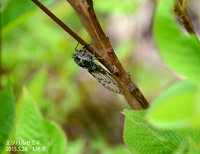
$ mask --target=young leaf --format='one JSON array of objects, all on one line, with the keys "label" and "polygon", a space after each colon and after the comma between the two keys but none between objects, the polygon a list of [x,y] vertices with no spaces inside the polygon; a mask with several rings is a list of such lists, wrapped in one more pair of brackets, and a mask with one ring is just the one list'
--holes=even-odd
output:
[{"label": "young leaf", "polygon": [[176,22],[172,14],[172,8],[174,0],[159,0],[155,16],[154,27],[155,36],[156,42],[162,57],[169,66],[182,75],[195,82],[199,83],[200,75],[200,43],[195,36],[185,36]]},{"label": "young leaf", "polygon": [[50,154],[62,154],[66,153],[67,148],[67,144],[66,137],[64,133],[60,127],[54,123],[50,121],[46,120],[43,120],[43,123],[45,127],[46,132],[47,132],[49,145],[48,148],[49,149],[48,152]]},{"label": "young leaf", "polygon": [[[36,105],[33,101],[28,91],[24,88],[23,95],[23,99],[20,103],[21,108],[18,108],[22,114],[17,116],[19,116],[19,120],[17,125],[16,134],[16,139],[17,141],[21,141],[30,142],[30,145],[25,147],[29,147],[28,148],[29,153],[36,153],[32,150],[37,148],[36,147],[44,148],[45,151],[41,151],[44,153],[53,154],[55,153],[62,154],[66,152],[66,139],[64,134],[60,128],[55,124],[49,121],[44,120],[41,115]],[[36,146],[35,141],[40,141],[37,143],[40,143]]]},{"label": "young leaf", "polygon": [[4,147],[13,127],[15,118],[15,114],[14,99],[11,88],[9,86],[8,88],[0,92],[0,153],[1,153]]},{"label": "young leaf", "polygon": [[[43,121],[38,109],[37,108],[30,95],[28,91],[24,88],[23,91],[23,100],[19,103],[23,103],[19,105],[23,106],[22,107],[20,112],[18,124],[16,130],[16,140],[21,141],[31,142],[34,141],[39,141],[39,145],[37,146],[46,147],[48,144],[48,138],[45,130],[43,126]],[[28,147],[28,151],[31,152],[34,150],[32,149],[36,146],[31,143],[30,147],[29,145]]]},{"label": "young leaf", "polygon": [[144,118],[146,111],[130,111],[126,110],[123,113],[125,116],[124,141],[127,146],[132,152],[141,154],[152,153],[156,154],[157,153],[173,153],[179,146],[181,144],[187,145],[187,143],[184,136],[172,130],[164,130],[155,128],[150,125]]},{"label": "young leaf", "polygon": [[200,109],[197,107],[200,105],[200,101],[198,97],[199,94],[198,89],[196,86],[188,82],[179,82],[166,90],[153,102],[151,107],[149,111],[148,110],[147,118],[150,122],[158,127],[171,128],[179,128],[195,126],[200,126],[200,122],[199,121],[200,117],[198,113]]}]

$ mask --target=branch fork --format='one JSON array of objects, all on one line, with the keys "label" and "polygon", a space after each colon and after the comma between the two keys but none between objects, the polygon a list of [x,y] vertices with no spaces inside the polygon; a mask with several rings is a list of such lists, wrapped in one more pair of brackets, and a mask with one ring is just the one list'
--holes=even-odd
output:
[{"label": "branch fork", "polygon": [[95,48],[88,44],[74,32],[66,25],[51,12],[37,0],[31,0],[59,25],[68,33],[81,44],[85,46],[85,47],[90,53],[94,54],[97,59],[108,69],[113,76],[119,83],[122,90],[124,96],[132,109],[139,110],[146,109],[150,106],[148,102],[144,96],[135,83],[133,83],[129,75],[122,66],[120,62],[115,54],[114,50],[111,45],[109,39],[105,34],[102,29],[94,11],[93,7],[93,3],[92,0],[67,0],[67,1],[74,9],[78,15],[84,27],[85,27],[89,34],[92,39],[93,43],[95,46]]}]

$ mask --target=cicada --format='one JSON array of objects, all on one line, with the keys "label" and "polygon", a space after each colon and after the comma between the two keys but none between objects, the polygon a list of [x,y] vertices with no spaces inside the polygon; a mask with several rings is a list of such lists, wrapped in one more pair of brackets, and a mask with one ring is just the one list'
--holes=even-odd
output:
[{"label": "cicada", "polygon": [[112,75],[111,73],[110,73],[102,67],[96,62],[94,61],[95,57],[95,56],[87,51],[85,47],[82,48],[84,49],[77,49],[78,44],[75,49],[76,53],[74,53],[72,57],[77,64],[81,67],[87,70],[100,84],[109,90],[116,93],[121,93],[121,89],[119,84]]}]

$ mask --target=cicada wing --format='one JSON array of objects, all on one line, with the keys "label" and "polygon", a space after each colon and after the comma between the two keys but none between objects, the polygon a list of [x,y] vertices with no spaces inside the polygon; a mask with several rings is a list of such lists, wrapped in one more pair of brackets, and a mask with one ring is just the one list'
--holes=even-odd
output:
[{"label": "cicada wing", "polygon": [[91,73],[96,80],[103,86],[109,90],[116,93],[121,93],[121,89],[118,82],[113,78],[111,74],[106,71],[105,72],[104,74],[100,72],[91,72]]},{"label": "cicada wing", "polygon": [[93,55],[86,50],[80,50],[75,48],[75,50],[78,52],[72,55],[74,56],[72,56],[77,64],[81,67],[85,69],[103,86],[109,90],[114,92],[117,93],[122,93],[118,82],[114,79],[112,75],[104,69],[97,63],[94,60],[94,55]]}]

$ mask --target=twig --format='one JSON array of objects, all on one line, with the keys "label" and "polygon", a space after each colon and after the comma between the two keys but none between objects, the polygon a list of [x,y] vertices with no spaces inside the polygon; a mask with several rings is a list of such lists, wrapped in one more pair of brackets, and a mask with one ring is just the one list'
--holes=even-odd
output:
[{"label": "twig", "polygon": [[[186,8],[186,5],[188,0],[184,0],[182,3],[181,10],[183,13]],[[181,3],[181,0],[180,1]]]},{"label": "twig", "polygon": [[37,0],[31,0],[39,7],[50,17],[67,32],[82,45],[86,45],[86,49],[93,54],[98,58],[99,56],[99,61],[113,74],[116,79],[120,84],[123,92],[124,97],[125,97],[132,109],[136,109],[138,110],[145,109],[149,107],[149,104],[137,86],[137,85],[132,82],[129,75],[126,72],[120,63],[116,56],[108,38],[103,31],[96,17],[94,10],[93,11],[92,1],[90,0],[84,1],[86,0],[79,1],[81,0],[68,0],[68,1],[73,7],[76,11],[80,18],[84,26],[85,26],[89,33],[94,43],[98,50],[95,50],[91,45],[87,46],[87,43],[82,39],[75,33],[66,25],[51,12]]},{"label": "twig", "polygon": [[59,19],[50,11],[42,4],[37,0],[31,0],[42,10],[52,19],[59,25],[68,33],[81,44],[83,45],[87,45],[87,43],[74,32],[65,24]]},{"label": "twig", "polygon": [[136,84],[135,84],[131,81],[130,77],[122,66],[115,54],[108,37],[106,36],[101,27],[96,16],[93,8],[93,4],[92,0],[81,0],[83,1],[77,0],[67,0],[77,13],[79,16],[83,24],[87,30],[93,40],[94,43],[97,48],[99,53],[109,64],[108,66],[105,66],[114,76],[116,79],[120,84],[122,88],[123,94],[126,99],[131,107],[134,109],[144,109],[148,108],[149,104],[139,89]]},{"label": "twig", "polygon": [[[86,49],[90,52],[95,55],[96,58],[101,57],[92,46],[88,45],[85,41],[74,32],[65,24],[58,18],[49,10],[42,4],[37,0],[31,0],[43,11],[52,19],[60,26],[75,39],[80,43],[80,44],[85,45]],[[99,60],[102,64],[107,65],[109,64],[103,59],[99,58]]]},{"label": "twig", "polygon": [[194,28],[190,19],[187,11],[185,7],[187,2],[187,0],[178,0],[181,6],[181,8],[178,4],[178,2],[175,6],[175,11],[177,15],[178,15],[182,22],[185,28],[188,32],[188,33],[196,35]]}]

